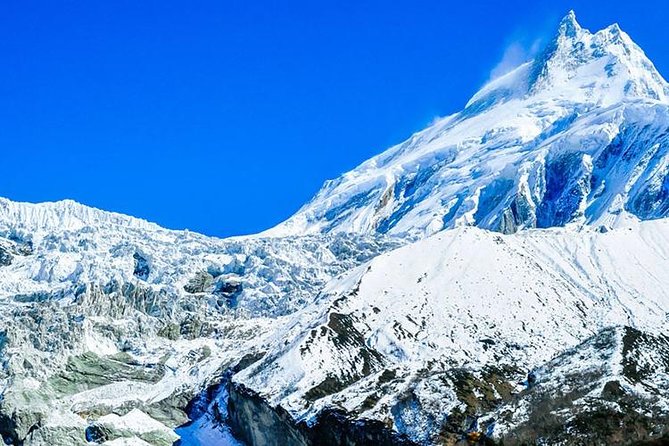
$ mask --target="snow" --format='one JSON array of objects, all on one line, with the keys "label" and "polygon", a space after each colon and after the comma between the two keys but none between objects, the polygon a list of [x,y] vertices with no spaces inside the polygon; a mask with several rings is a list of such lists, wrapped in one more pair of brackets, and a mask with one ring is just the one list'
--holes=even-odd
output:
[{"label": "snow", "polygon": [[[0,375],[0,392],[6,407],[39,412],[45,426],[75,419],[77,430],[86,425],[88,413],[109,413],[124,407],[150,407],[181,393],[194,395],[219,380],[222,372],[246,355],[265,350],[273,332],[291,320],[286,316],[303,306],[332,278],[389,249],[401,245],[402,240],[343,236],[313,236],[276,239],[252,237],[221,240],[186,231],[170,231],[145,221],[90,208],[69,201],[39,204],[19,203],[1,199],[0,204],[0,245],[12,254],[11,264],[0,267],[0,319],[3,359]],[[87,352],[113,360],[119,352],[129,356],[135,370],[164,370],[156,382],[128,377],[109,377],[110,382],[91,386],[74,382],[64,393],[50,384],[54,378],[68,373],[68,361]],[[189,293],[184,288],[195,276],[204,272],[210,277],[201,292]],[[136,256],[146,259],[148,273],[139,277],[136,273]],[[177,340],[168,339],[159,332],[170,324],[175,325]],[[193,440],[205,432],[182,431]],[[238,290],[233,299],[226,296],[226,289]],[[188,334],[189,326],[198,331]]]},{"label": "snow", "polygon": [[131,431],[139,434],[157,431],[170,434],[173,432],[160,423],[138,409],[133,409],[125,415],[119,416],[115,414],[111,414],[103,416],[98,419],[98,423],[109,425],[114,427],[114,429]]},{"label": "snow", "polygon": [[232,434],[229,427],[223,424],[220,420],[215,418],[212,414],[215,409],[223,418],[227,417],[227,404],[228,396],[226,386],[222,386],[213,400],[208,406],[206,410],[189,423],[176,429],[176,433],[180,436],[181,445],[186,446],[208,446],[212,445],[225,446],[244,446],[244,444],[235,438]]},{"label": "snow", "polygon": [[[595,163],[606,160],[609,146],[619,137],[633,147],[641,159],[657,142],[663,146],[656,160],[659,165],[641,171],[636,179],[630,175],[636,164],[621,165],[616,180],[627,180],[622,183],[606,181],[608,187],[626,189],[615,204],[608,192],[598,197],[583,189],[584,199],[568,220],[596,225],[611,221],[619,206],[638,216],[642,212],[633,205],[652,177],[656,188],[666,174],[666,133],[669,126],[669,87],[643,52],[616,24],[592,34],[579,26],[574,16],[568,15],[563,21],[554,39],[535,59],[492,81],[475,94],[462,111],[439,121],[335,180],[328,181],[319,193],[294,216],[264,234],[275,236],[338,232],[387,233],[423,237],[443,228],[472,224],[489,229],[511,231],[526,227],[542,226],[537,215],[546,194],[550,194],[542,180],[552,160],[565,151],[588,157]],[[516,192],[523,187],[528,191],[521,203],[531,209],[529,217],[515,222],[519,227],[501,228],[504,212],[511,212]],[[507,181],[511,188],[496,191],[499,207],[490,210],[477,197],[487,188],[495,190],[500,181]],[[653,127],[648,135],[626,135],[628,128],[642,129],[647,126]],[[664,207],[654,218],[667,215]]]},{"label": "snow", "polygon": [[[335,405],[353,412],[359,411],[363,401],[377,389],[376,382],[382,370],[398,370],[399,384],[371,409],[367,409],[365,416],[383,420],[415,377],[427,364],[481,370],[489,364],[514,366],[524,370],[531,370],[609,326],[629,326],[648,331],[669,333],[669,277],[665,274],[669,259],[669,219],[636,223],[604,233],[595,230],[573,231],[569,229],[529,230],[510,235],[502,235],[475,228],[462,228],[443,232],[378,257],[341,279],[336,279],[325,288],[329,303],[324,310],[322,303],[303,312],[304,328],[292,336],[279,332],[280,339],[291,339],[289,346],[278,344],[263,361],[236,376],[235,380],[262,393],[271,403],[289,409],[296,419],[310,418],[324,407]],[[360,344],[341,344],[332,336],[333,318],[342,314],[347,316],[366,347],[380,356],[379,363],[368,376],[361,372]],[[332,395],[307,403],[306,392],[329,377],[344,381],[351,376],[358,376],[357,382]],[[426,380],[422,403],[433,405],[435,418],[457,403],[456,397],[445,397],[446,390],[435,392]]]},{"label": "snow", "polygon": [[122,438],[116,439],[109,441],[103,443],[104,446],[146,446],[150,444],[136,437],[131,438]]},{"label": "snow", "polygon": [[[570,12],[545,50],[535,59],[484,86],[463,108],[325,185],[317,196],[286,222],[261,234],[222,240],[186,231],[170,231],[147,221],[91,208],[68,200],[52,203],[17,203],[0,197],[0,259],[12,258],[0,267],[0,397],[3,411],[35,414],[44,426],[80,430],[94,422],[111,424],[131,436],[104,444],[143,445],[142,433],[157,431],[191,445],[238,444],[220,418],[227,396],[224,390],[189,424],[177,418],[160,422],[148,415],[152,409],[176,396],[194,397],[224,380],[225,372],[248,356],[266,356],[232,378],[289,411],[297,420],[313,421],[322,408],[333,406],[367,418],[393,421],[395,429],[425,443],[454,408],[464,408],[449,373],[460,369],[479,379],[491,365],[535,371],[559,382],[569,370],[606,369],[606,377],[621,377],[620,327],[669,334],[669,194],[669,87],[644,54],[616,24],[594,34],[582,28]],[[588,340],[615,326],[617,341],[601,360]],[[329,394],[308,393],[328,378],[344,384]],[[655,350],[639,348],[639,359],[650,368],[661,359]],[[649,379],[657,389],[668,389],[669,377],[659,370]],[[524,399],[514,408],[519,423],[532,407]],[[71,360],[90,354],[82,372]],[[642,395],[642,384],[622,383]],[[656,402],[669,408],[668,398]],[[118,370],[108,376],[98,370]],[[528,378],[520,375],[513,386]]]},{"label": "snow", "polygon": [[[222,240],[184,231],[166,230],[152,223],[90,208],[68,201],[40,204],[18,203],[0,199],[0,235],[14,245],[29,243],[40,256],[14,256],[13,264],[0,270],[0,299],[20,294],[29,295],[67,293],[78,284],[93,284],[105,287],[112,283],[134,283],[173,295],[185,295],[183,287],[199,271],[206,271],[218,278],[244,284],[239,307],[235,308],[237,313],[258,315],[290,312],[307,300],[330,278],[345,271],[349,267],[401,243],[397,240],[359,237],[301,237],[276,239],[260,238],[237,238]],[[134,274],[136,254],[146,259],[149,268],[148,277],[142,279]]]}]

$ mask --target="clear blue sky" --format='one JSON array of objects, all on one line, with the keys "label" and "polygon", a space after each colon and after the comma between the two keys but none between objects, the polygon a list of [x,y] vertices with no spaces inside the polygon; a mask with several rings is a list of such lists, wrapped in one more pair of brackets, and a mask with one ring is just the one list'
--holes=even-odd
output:
[{"label": "clear blue sky", "polygon": [[669,76],[669,46],[666,35],[669,13],[667,1],[416,1],[135,1],[20,1],[3,2],[0,8],[0,98],[1,195],[19,201],[41,201],[71,198],[89,205],[142,217],[172,228],[185,228],[219,236],[256,232],[286,219],[317,191],[325,179],[335,177],[428,124],[435,117],[457,111],[486,80],[509,46],[529,47],[535,39],[551,34],[561,16],[573,7],[582,25],[595,30],[617,21],[646,52],[665,76]]}]

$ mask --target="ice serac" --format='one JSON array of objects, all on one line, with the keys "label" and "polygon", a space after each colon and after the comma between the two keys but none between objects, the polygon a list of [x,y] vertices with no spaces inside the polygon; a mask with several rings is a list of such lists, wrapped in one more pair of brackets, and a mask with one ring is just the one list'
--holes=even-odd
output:
[{"label": "ice serac", "polygon": [[138,219],[69,202],[30,204],[0,199],[0,437],[12,446],[108,445],[199,446],[248,444],[252,446],[506,444],[660,444],[669,440],[669,222],[669,110],[667,85],[643,53],[616,24],[594,34],[582,28],[570,12],[539,56],[483,87],[462,109],[330,183],[292,219],[264,234],[222,240],[186,231],[175,231]]},{"label": "ice serac", "polygon": [[293,217],[268,232],[273,235],[344,232],[401,234],[419,237],[459,225],[472,225],[507,233],[524,228],[590,224],[612,227],[630,218],[650,219],[666,216],[669,211],[668,147],[669,121],[669,86],[644,53],[617,24],[593,33],[581,27],[572,11],[561,22],[554,37],[535,58],[485,85],[459,112],[442,119],[335,180],[327,181],[321,191]]},{"label": "ice serac", "polygon": [[[315,236],[266,239],[256,237],[221,240],[186,231],[172,231],[139,219],[91,208],[71,201],[33,204],[0,199],[0,435],[6,444],[64,446],[92,444],[132,444],[171,445],[178,437],[172,429],[187,422],[189,400],[221,381],[225,371],[262,353],[269,333],[291,320],[290,314],[316,299],[321,287],[334,277],[398,245],[397,240],[363,237]],[[218,445],[230,434],[201,416],[193,425],[212,428],[195,434],[190,428],[178,431],[185,438],[205,438]]]}]

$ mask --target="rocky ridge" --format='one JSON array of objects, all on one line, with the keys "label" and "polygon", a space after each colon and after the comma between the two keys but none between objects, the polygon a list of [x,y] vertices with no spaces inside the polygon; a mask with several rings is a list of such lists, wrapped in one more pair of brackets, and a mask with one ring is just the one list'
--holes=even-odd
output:
[{"label": "rocky ridge", "polygon": [[271,444],[577,444],[581,437],[596,445],[666,440],[669,386],[669,287],[666,283],[669,197],[669,88],[647,57],[616,24],[593,34],[580,26],[572,12],[561,21],[555,36],[538,57],[483,87],[460,112],[447,117],[323,187],[316,197],[288,221],[260,235],[221,240],[185,231],[170,231],[145,221],[68,202],[31,204],[0,200],[0,434],[7,445],[152,445]]}]

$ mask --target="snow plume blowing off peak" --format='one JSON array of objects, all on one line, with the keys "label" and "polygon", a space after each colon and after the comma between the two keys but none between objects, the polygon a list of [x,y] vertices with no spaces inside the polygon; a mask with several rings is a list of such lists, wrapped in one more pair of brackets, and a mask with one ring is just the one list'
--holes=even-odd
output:
[{"label": "snow plume blowing off peak", "polygon": [[669,217],[669,182],[669,104],[666,83],[640,49],[615,24],[594,34],[581,27],[570,12],[556,28],[553,38],[535,57],[485,85],[460,112],[444,118],[330,182],[290,220],[263,234],[222,240],[186,231],[172,231],[139,219],[83,206],[70,200],[36,204],[0,201],[0,443],[18,446],[152,445],[238,445],[233,435],[251,446],[498,444],[618,444],[669,438]]},{"label": "snow plume blowing off peak", "polygon": [[534,60],[521,65],[504,76],[495,79],[481,89],[467,104],[466,110],[474,112],[509,99],[525,97],[529,95],[543,97],[562,97],[603,106],[611,105],[627,98],[649,99],[666,102],[669,95],[668,85],[639,47],[615,24],[593,34],[579,25],[574,12],[570,11],[562,20],[555,35]]},{"label": "snow plume blowing off peak", "polygon": [[669,215],[669,136],[669,86],[644,53],[616,23],[594,33],[580,26],[573,11],[564,16],[550,40],[534,58],[486,84],[460,111],[437,122],[338,178],[327,182],[318,194],[290,219],[265,233],[272,236],[336,232],[379,233],[420,238],[443,229],[466,224],[507,233],[534,227],[597,225],[608,229],[631,219],[651,219]]}]

